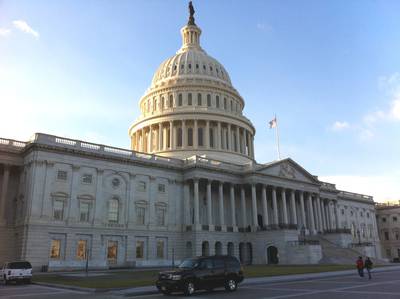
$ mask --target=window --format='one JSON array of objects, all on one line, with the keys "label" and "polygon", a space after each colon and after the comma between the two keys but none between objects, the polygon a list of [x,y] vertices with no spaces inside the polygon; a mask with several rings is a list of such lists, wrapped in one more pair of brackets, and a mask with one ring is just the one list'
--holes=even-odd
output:
[{"label": "window", "polygon": [[118,222],[119,210],[119,203],[118,199],[114,199],[116,198],[109,200],[108,213],[108,221],[114,223]]},{"label": "window", "polygon": [[350,211],[350,215],[353,216],[354,212],[353,214],[353,211]]},{"label": "window", "polygon": [[158,192],[165,193],[165,184],[158,184]]},{"label": "window", "polygon": [[54,203],[53,216],[54,220],[63,220],[64,205],[64,201],[62,200],[55,200]]},{"label": "window", "polygon": [[395,216],[393,216],[392,219],[393,222],[397,222],[397,217]]},{"label": "window", "polygon": [[389,240],[389,234],[386,230],[386,232],[384,232],[384,236],[385,240]]},{"label": "window", "polygon": [[107,259],[110,264],[114,264],[117,262],[118,248],[118,242],[116,241],[108,241],[107,252]]},{"label": "window", "polygon": [[226,111],[227,107],[227,100],[228,99],[224,98],[224,108]]},{"label": "window", "polygon": [[117,178],[113,178],[111,182],[112,183],[112,187],[114,188],[118,188],[120,184],[120,180]]},{"label": "window", "polygon": [[59,170],[58,169],[57,175],[57,179],[60,180],[66,181],[67,179],[67,171]]},{"label": "window", "polygon": [[203,142],[203,128],[198,128],[198,146],[202,146],[204,145]]},{"label": "window", "polygon": [[369,212],[366,213],[367,218],[371,217],[370,216]]},{"label": "window", "polygon": [[341,209],[341,214],[344,215],[344,209]]},{"label": "window", "polygon": [[390,259],[391,255],[391,250],[390,249],[386,249],[386,253],[387,257],[389,257]]},{"label": "window", "polygon": [[214,259],[214,268],[217,269],[223,269],[225,267],[224,260],[220,259]]},{"label": "window", "polygon": [[90,208],[90,204],[86,202],[81,202],[80,205],[80,222],[89,222],[89,216]]},{"label": "window", "polygon": [[230,110],[233,111],[233,102],[231,99],[230,104]]},{"label": "window", "polygon": [[50,258],[55,259],[60,259],[61,255],[61,240],[51,240],[50,257]]},{"label": "window", "polygon": [[196,64],[196,69],[199,69],[199,64]]},{"label": "window", "polygon": [[384,217],[382,217],[382,222],[385,223],[386,223],[386,218]]},{"label": "window", "polygon": [[87,256],[87,240],[79,240],[77,245],[77,249],[76,258],[79,260],[86,260]]},{"label": "window", "polygon": [[136,258],[139,259],[143,259],[144,257],[144,241],[138,240],[140,241],[136,241]]},{"label": "window", "polygon": [[156,244],[157,252],[157,259],[164,259],[165,245],[165,244],[164,240],[158,239]]},{"label": "window", "polygon": [[173,95],[170,95],[169,98],[169,108],[172,108],[173,106]]},{"label": "window", "polygon": [[189,62],[188,66],[190,70],[191,68],[191,64]]},{"label": "window", "polygon": [[219,100],[219,96],[217,94],[216,99],[216,107],[219,108],[220,106]]},{"label": "window", "polygon": [[188,105],[191,106],[192,104],[192,95],[190,92],[188,95]]},{"label": "window", "polygon": [[159,208],[156,208],[157,225],[160,226],[165,226],[165,218],[166,212],[165,208],[157,207]]},{"label": "window", "polygon": [[178,147],[182,147],[183,139],[182,132],[182,128],[178,128],[177,133],[177,145]]},{"label": "window", "polygon": [[143,181],[139,181],[137,184],[137,190],[140,191],[145,191],[146,189],[146,182]]},{"label": "window", "polygon": [[179,94],[178,97],[178,106],[182,106],[182,100],[183,102],[182,98],[182,94]]},{"label": "window", "polygon": [[161,109],[163,110],[165,106],[164,97],[161,97]]},{"label": "window", "polygon": [[211,127],[209,130],[209,139],[210,137],[209,143],[211,148],[214,148],[214,131]]},{"label": "window", "polygon": [[193,130],[192,128],[188,128],[188,136],[187,134],[188,138],[188,146],[193,146]]},{"label": "window", "polygon": [[398,231],[394,231],[394,236],[395,240],[399,240],[399,232]]},{"label": "window", "polygon": [[82,183],[87,184],[92,184],[92,174],[83,174],[82,179]]},{"label": "window", "polygon": [[146,224],[145,223],[145,208],[143,207],[136,207],[137,224],[142,225]]},{"label": "window", "polygon": [[198,101],[197,105],[199,106],[202,106],[202,97],[200,93],[198,93],[197,103]]},{"label": "window", "polygon": [[210,107],[211,107],[211,96],[209,93],[207,96],[207,106]]}]

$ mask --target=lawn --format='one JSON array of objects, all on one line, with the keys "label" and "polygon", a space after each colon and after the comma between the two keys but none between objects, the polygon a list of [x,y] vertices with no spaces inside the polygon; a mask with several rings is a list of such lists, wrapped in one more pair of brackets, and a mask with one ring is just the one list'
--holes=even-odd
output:
[{"label": "lawn", "polygon": [[[74,286],[99,289],[136,287],[143,286],[153,285],[157,277],[159,271],[155,270],[132,271],[126,270],[125,271],[111,272],[104,272],[99,275],[86,277],[82,273],[81,276],[73,276],[70,274],[46,274],[44,275],[38,274],[34,276],[34,282],[50,283]],[[305,265],[291,266],[279,265],[275,266],[259,265],[252,266],[246,266],[244,269],[245,277],[259,277],[283,275],[296,274],[313,273],[345,270],[354,269],[354,265]]]}]

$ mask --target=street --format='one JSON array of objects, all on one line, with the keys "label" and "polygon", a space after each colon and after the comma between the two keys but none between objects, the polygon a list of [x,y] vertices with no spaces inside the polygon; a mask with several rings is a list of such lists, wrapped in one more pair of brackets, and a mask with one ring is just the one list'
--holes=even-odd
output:
[{"label": "street", "polygon": [[[212,299],[227,298],[231,299],[240,298],[264,298],[268,299],[287,298],[316,298],[327,298],[325,299],[340,298],[364,299],[373,298],[400,298],[400,270],[395,270],[386,272],[373,273],[373,279],[369,281],[367,277],[361,278],[357,276],[356,272],[352,275],[347,275],[338,277],[324,278],[274,283],[241,284],[236,292],[230,293],[226,292],[222,289],[218,289],[212,292],[199,291],[192,296],[197,299]],[[134,296],[128,293],[124,294],[118,291],[103,293],[89,293],[64,289],[54,288],[35,285],[11,285],[7,286],[0,284],[0,298],[21,298],[48,299],[55,298],[59,299],[70,298],[94,298],[98,299],[134,298],[139,299],[184,298],[183,294],[175,294],[171,296],[165,296],[161,294],[157,294],[138,296]]]}]

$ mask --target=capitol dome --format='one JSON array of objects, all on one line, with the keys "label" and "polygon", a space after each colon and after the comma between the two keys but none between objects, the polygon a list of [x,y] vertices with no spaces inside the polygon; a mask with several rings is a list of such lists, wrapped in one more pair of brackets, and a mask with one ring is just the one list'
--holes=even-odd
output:
[{"label": "capitol dome", "polygon": [[207,54],[200,46],[201,30],[195,23],[192,15],[187,25],[181,29],[182,39],[182,46],[175,55],[165,60],[159,67],[153,77],[151,85],[139,102],[141,114],[139,118],[129,129],[132,149],[136,151],[183,159],[196,155],[231,162],[243,164],[250,162],[254,159],[254,150],[253,145],[255,130],[252,124],[242,113],[245,104],[243,99],[233,86],[229,75],[224,66],[215,59]]}]

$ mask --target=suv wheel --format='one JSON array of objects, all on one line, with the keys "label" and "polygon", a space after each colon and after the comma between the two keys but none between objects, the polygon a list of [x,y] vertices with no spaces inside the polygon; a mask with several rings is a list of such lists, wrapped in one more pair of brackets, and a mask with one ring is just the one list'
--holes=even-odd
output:
[{"label": "suv wheel", "polygon": [[231,292],[236,290],[237,288],[237,283],[235,279],[231,278],[230,278],[226,281],[225,286],[225,288],[226,290]]},{"label": "suv wheel", "polygon": [[195,287],[194,282],[190,281],[188,282],[186,282],[184,288],[184,294],[187,296],[189,296],[193,294],[195,290]]}]

